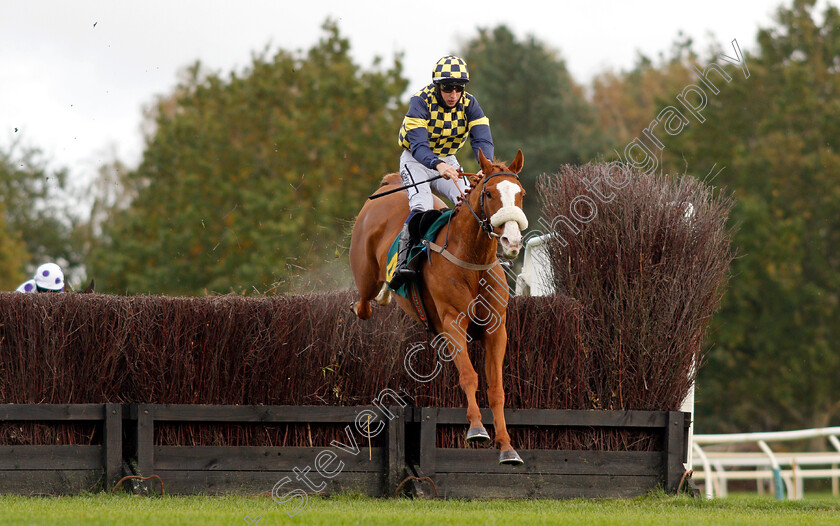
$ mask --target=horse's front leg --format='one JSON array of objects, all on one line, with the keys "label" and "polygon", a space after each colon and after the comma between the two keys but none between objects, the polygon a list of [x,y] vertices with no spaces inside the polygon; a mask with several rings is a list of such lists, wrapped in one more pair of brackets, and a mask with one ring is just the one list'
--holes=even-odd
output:
[{"label": "horse's front leg", "polygon": [[[466,396],[467,402],[467,417],[470,427],[466,436],[466,443],[481,442],[490,442],[490,436],[482,425],[480,411],[477,401],[476,394],[478,387],[478,375],[474,368],[468,355],[466,338],[461,335],[466,334],[466,325],[456,330],[451,330],[438,336],[443,345],[437,345],[439,354],[445,359],[451,358],[459,373],[459,384]],[[444,327],[454,328],[457,322],[455,316],[445,317]]]},{"label": "horse's front leg", "polygon": [[500,450],[500,464],[521,465],[523,461],[511,445],[504,414],[505,395],[503,384],[502,370],[506,351],[507,337],[504,323],[498,329],[492,332],[485,332],[483,339],[483,344],[485,351],[485,368],[488,385],[488,402],[494,418],[495,441]]}]

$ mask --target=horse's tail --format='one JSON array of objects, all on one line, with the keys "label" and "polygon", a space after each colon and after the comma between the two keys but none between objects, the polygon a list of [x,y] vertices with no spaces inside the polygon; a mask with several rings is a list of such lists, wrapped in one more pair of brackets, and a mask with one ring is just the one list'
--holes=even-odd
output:
[{"label": "horse's tail", "polygon": [[391,185],[401,185],[402,181],[398,173],[391,173],[384,176],[380,183],[380,188],[384,186]]}]

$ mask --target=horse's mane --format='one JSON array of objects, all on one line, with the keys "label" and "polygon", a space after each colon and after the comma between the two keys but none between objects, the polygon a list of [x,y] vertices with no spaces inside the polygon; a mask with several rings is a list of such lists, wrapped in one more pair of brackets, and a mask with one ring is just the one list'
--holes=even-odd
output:
[{"label": "horse's mane", "polygon": [[471,180],[471,184],[464,193],[464,197],[458,200],[454,208],[454,213],[456,213],[462,208],[464,201],[468,199],[471,193],[481,182],[484,178],[483,174],[475,177],[474,184]]}]

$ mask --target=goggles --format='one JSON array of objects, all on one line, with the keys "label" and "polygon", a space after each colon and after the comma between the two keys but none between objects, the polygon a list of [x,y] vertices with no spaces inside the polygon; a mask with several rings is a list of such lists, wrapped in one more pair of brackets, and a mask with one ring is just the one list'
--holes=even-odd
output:
[{"label": "goggles", "polygon": [[441,91],[445,93],[450,93],[456,91],[459,93],[463,92],[465,88],[463,84],[455,84],[449,83],[451,84],[441,84]]}]

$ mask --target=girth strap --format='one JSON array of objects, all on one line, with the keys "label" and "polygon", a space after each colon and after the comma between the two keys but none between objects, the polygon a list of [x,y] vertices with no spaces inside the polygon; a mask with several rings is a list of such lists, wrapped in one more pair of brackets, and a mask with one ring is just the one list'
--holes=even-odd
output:
[{"label": "girth strap", "polygon": [[410,283],[408,286],[408,298],[413,306],[418,317],[428,331],[435,333],[429,321],[428,317],[419,287],[417,283]]},{"label": "girth strap", "polygon": [[499,264],[498,258],[491,263],[483,265],[478,265],[461,260],[443,247],[429,240],[423,239],[422,244],[432,250],[440,254],[450,262],[460,267],[468,270],[479,271],[489,270]]}]

